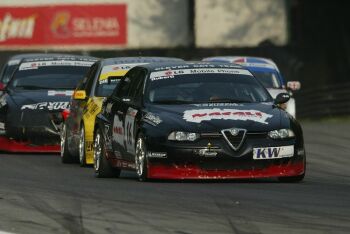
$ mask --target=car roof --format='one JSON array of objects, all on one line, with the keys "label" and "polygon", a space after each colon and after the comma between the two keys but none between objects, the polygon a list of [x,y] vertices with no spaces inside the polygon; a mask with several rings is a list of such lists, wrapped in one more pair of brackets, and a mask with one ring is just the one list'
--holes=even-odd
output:
[{"label": "car roof", "polygon": [[138,67],[142,67],[147,69],[151,71],[159,71],[173,69],[184,69],[205,68],[235,68],[247,70],[243,67],[237,64],[230,64],[223,62],[213,62],[193,61],[179,61],[177,62],[169,62],[153,63],[142,65],[136,66]]},{"label": "car roof", "polygon": [[239,56],[219,56],[215,57],[212,57],[204,58],[203,61],[222,62],[226,62],[239,64],[246,67],[253,67],[262,68],[262,66],[267,65],[265,68],[270,69],[277,70],[278,72],[278,68],[276,64],[270,59],[265,58],[261,57],[240,56]]},{"label": "car roof", "polygon": [[84,61],[95,62],[99,59],[94,57],[81,55],[63,54],[40,54],[42,55],[30,57],[24,58],[23,58],[21,62],[32,62],[39,61],[58,60],[71,60]]},{"label": "car roof", "polygon": [[101,63],[104,67],[106,65],[123,64],[142,63],[153,63],[157,62],[184,61],[183,59],[171,57],[117,57],[113,58],[102,59],[101,62]]},{"label": "car roof", "polygon": [[40,57],[44,56],[44,57],[48,55],[55,55],[62,56],[67,55],[69,54],[53,53],[48,54],[50,53],[24,53],[22,54],[18,54],[11,56],[9,60],[18,59],[31,58],[36,57]]}]

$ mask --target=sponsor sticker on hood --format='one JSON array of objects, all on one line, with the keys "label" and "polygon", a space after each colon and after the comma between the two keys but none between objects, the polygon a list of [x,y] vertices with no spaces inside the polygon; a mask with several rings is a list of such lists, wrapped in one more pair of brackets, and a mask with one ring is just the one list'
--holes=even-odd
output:
[{"label": "sponsor sticker on hood", "polygon": [[48,90],[48,96],[72,96],[74,92],[73,90],[58,91],[54,90]]},{"label": "sponsor sticker on hood", "polygon": [[216,108],[212,109],[202,109],[186,110],[182,118],[189,122],[199,123],[203,121],[208,121],[216,119],[231,120],[251,121],[258,122],[264,124],[269,124],[265,121],[273,116],[272,115],[256,110],[249,110],[227,109],[221,109]]},{"label": "sponsor sticker on hood", "polygon": [[21,108],[21,110],[61,110],[68,109],[69,107],[69,102],[40,102],[42,103],[37,103],[33,104],[23,105]]}]

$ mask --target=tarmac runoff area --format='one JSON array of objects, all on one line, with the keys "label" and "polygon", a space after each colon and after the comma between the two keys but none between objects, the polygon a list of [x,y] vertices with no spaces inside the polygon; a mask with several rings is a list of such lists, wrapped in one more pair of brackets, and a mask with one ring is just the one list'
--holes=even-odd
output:
[{"label": "tarmac runoff area", "polygon": [[304,122],[303,125],[307,156],[307,172],[304,182],[295,184],[280,183],[273,179],[265,180],[197,181],[156,181],[143,183],[137,182],[135,173],[128,172],[122,174],[121,178],[103,179],[94,178],[92,168],[81,168],[77,165],[62,165],[58,155],[10,154],[0,154],[0,234],[11,233],[130,233],[173,233],[177,234],[208,233],[232,233],[236,234],[259,233],[277,234],[284,233],[349,233],[350,229],[350,123],[342,123]]}]

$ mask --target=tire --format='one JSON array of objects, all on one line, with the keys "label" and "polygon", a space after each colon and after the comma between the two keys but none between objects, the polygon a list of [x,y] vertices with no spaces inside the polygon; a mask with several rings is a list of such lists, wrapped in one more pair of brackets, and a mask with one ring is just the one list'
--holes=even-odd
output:
[{"label": "tire", "polygon": [[279,177],[278,179],[280,182],[293,183],[301,182],[304,178],[305,177],[305,173],[302,174],[297,176],[295,176]]},{"label": "tire", "polygon": [[61,158],[61,162],[65,164],[71,163],[75,163],[76,162],[75,158],[71,155],[68,149],[67,135],[66,126],[64,123],[61,132],[61,137],[60,135],[61,140],[60,142],[61,150],[60,154]]},{"label": "tire", "polygon": [[85,143],[85,130],[84,125],[82,122],[79,134],[79,151],[79,162],[81,167],[83,167],[87,166],[86,161]]},{"label": "tire", "polygon": [[95,133],[94,142],[94,166],[95,176],[98,178],[102,178],[119,177],[120,175],[121,170],[116,168],[114,168],[110,165],[105,156],[106,154],[105,147],[105,143],[100,129],[97,129]]},{"label": "tire", "polygon": [[135,158],[135,164],[136,172],[138,176],[139,181],[147,181],[148,179],[148,163],[146,155],[147,155],[147,148],[145,143],[144,138],[142,134],[139,134],[136,141]]}]

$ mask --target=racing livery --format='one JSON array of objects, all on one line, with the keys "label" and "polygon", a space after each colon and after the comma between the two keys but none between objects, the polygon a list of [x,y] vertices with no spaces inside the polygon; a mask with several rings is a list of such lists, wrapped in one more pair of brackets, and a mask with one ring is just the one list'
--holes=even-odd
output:
[{"label": "racing livery", "polygon": [[[220,57],[211,57],[203,59],[203,61],[220,62],[226,62],[238,64],[248,69],[268,90],[271,96],[275,98],[278,94],[288,92],[292,97],[292,91],[300,90],[300,82],[296,81],[290,81],[286,83],[276,64],[272,60],[264,58],[256,57],[225,56]],[[294,117],[296,116],[295,98],[291,98],[286,104],[281,106],[289,113]]]},{"label": "racing livery", "polygon": [[304,178],[306,157],[301,126],[293,117],[280,109],[279,105],[288,101],[290,97],[288,93],[280,93],[274,100],[267,91],[248,70],[238,65],[224,63],[184,62],[183,63],[155,64],[136,66],[127,73],[113,93],[103,104],[101,113],[96,120],[94,143],[94,169],[97,177],[119,176],[121,169],[135,170],[141,181],[153,178],[162,179],[215,179],[276,177],[282,181],[298,182]]},{"label": "racing livery", "polygon": [[74,89],[79,81],[82,80],[85,74],[89,68],[97,59],[91,57],[79,56],[52,55],[49,54],[35,58],[28,58],[22,59],[16,70],[11,77],[0,98],[0,150],[14,152],[60,152],[60,131],[64,115],[62,111],[69,107],[69,101]]},{"label": "racing livery", "polygon": [[61,137],[61,158],[63,163],[71,163],[79,160],[81,166],[84,166],[88,164],[93,164],[93,142],[95,117],[100,112],[103,99],[111,94],[118,82],[125,74],[128,70],[137,65],[148,63],[170,61],[182,61],[182,59],[161,57],[120,57],[118,58],[110,58],[101,60],[97,62],[91,67],[84,80],[80,83],[75,92],[71,101],[70,109],[68,110],[69,114],[65,121]]}]

